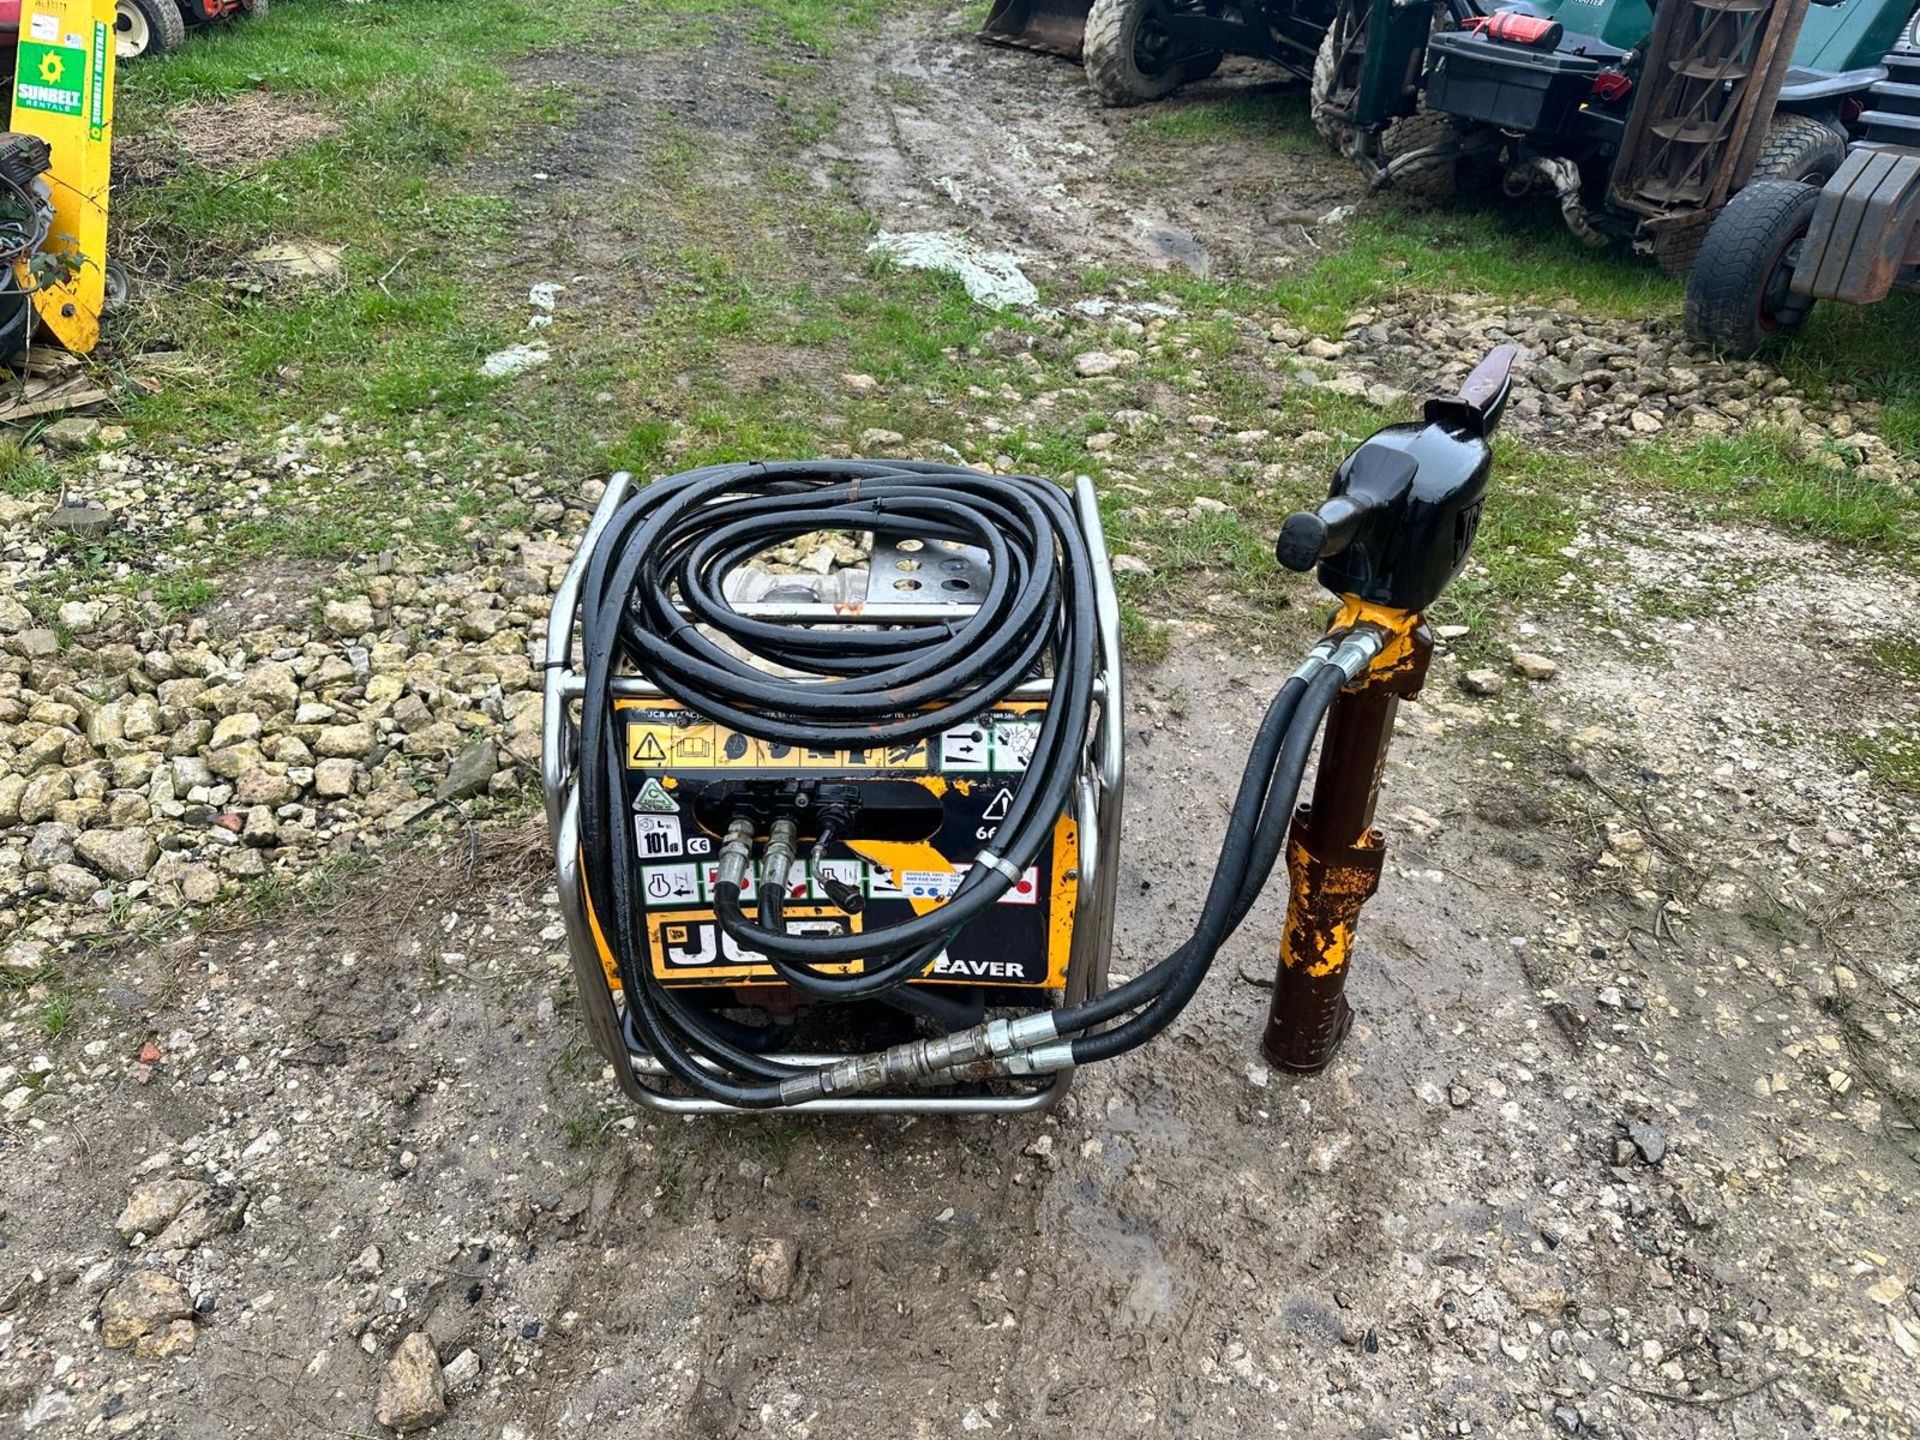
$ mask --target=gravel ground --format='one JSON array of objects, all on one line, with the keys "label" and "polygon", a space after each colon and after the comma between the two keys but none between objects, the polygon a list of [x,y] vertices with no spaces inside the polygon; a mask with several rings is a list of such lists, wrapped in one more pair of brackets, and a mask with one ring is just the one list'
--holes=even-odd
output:
[{"label": "gravel ground", "polygon": [[[1906,1436],[1920,1416],[1920,1292],[1914,1291],[1920,804],[1869,762],[1908,745],[1918,684],[1880,653],[1917,587],[1899,565],[1767,531],[1698,521],[1649,492],[1584,508],[1562,584],[1489,634],[1454,634],[1387,773],[1388,877],[1368,914],[1353,985],[1363,1018],[1333,1071],[1304,1083],[1267,1073],[1254,1056],[1279,915],[1269,896],[1181,1024],[1148,1051],[1085,1075],[1054,1116],[1021,1122],[670,1122],[629,1114],[578,1031],[533,798],[544,609],[598,489],[503,473],[527,523],[457,522],[454,556],[399,547],[352,568],[261,561],[211,603],[180,613],[141,585],[222,554],[267,495],[364,496],[389,469],[432,480],[443,458],[427,443],[370,458],[351,420],[323,416],[260,447],[173,453],[82,426],[64,433],[98,468],[85,496],[138,544],[118,587],[60,587],[42,500],[0,499],[0,715],[0,930],[9,1007],[0,1029],[0,1409],[34,1435],[378,1434],[430,1424],[454,1436],[689,1435]],[[1117,509],[1178,528],[1307,487],[1285,413],[1320,389],[1394,410],[1509,338],[1530,352],[1513,431],[1528,443],[1602,456],[1655,436],[1779,425],[1816,463],[1907,486],[1916,468],[1875,438],[1872,404],[1696,353],[1665,329],[1470,296],[1405,296],[1318,336],[1278,315],[1232,315],[1229,369],[1271,397],[1267,429],[1200,384],[1139,379],[1193,350],[1200,317],[1145,308],[1151,281],[1006,339],[1032,360],[1032,385],[963,397],[970,460],[1012,468],[1018,424],[1093,405],[1113,421],[1088,437]],[[861,202],[881,228],[958,228],[1052,264],[1245,261],[1279,222],[1335,244],[1347,178],[1323,159],[1225,151],[1261,188],[1167,171],[1112,181],[1122,130],[1019,58],[906,28],[838,72],[869,98],[820,148],[822,166],[854,164]],[[1118,971],[1150,963],[1193,910],[1202,866],[1163,837],[1217,831],[1246,737],[1290,660],[1249,653],[1227,622],[1173,617],[1169,659],[1134,676]],[[826,450],[916,449],[911,433],[826,433]],[[698,65],[633,73],[635,91],[704,84]],[[801,571],[858,563],[810,542],[782,558]],[[619,184],[618,127],[601,130],[600,184]],[[1163,553],[1145,541],[1116,568],[1151,579]],[[1156,498],[1176,472],[1206,493]],[[930,127],[962,104],[980,124]]]}]

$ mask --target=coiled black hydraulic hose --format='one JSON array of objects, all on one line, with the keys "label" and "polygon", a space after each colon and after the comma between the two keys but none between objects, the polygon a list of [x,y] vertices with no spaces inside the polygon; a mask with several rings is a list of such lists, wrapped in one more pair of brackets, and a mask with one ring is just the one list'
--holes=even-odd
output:
[{"label": "coiled black hydraulic hose", "polygon": [[[1046,480],[914,462],[821,461],[708,467],[654,482],[617,510],[587,561],[579,612],[585,679],[581,721],[580,808],[586,888],[620,972],[636,1035],[674,1077],[726,1104],[755,1108],[788,1103],[807,1073],[759,1054],[747,1034],[684,1003],[654,979],[630,905],[638,857],[624,805],[625,754],[611,693],[615,676],[636,669],[692,711],[773,743],[853,750],[929,737],[980,714],[1042,669],[1055,679],[1034,752],[995,836],[997,855],[983,852],[943,906],[899,924],[836,937],[787,934],[776,902],[757,921],[740,907],[740,880],[721,874],[715,912],[726,932],[763,954],[790,985],[827,1001],[883,995],[922,975],[964,925],[991,908],[1038,855],[1067,803],[1085,751],[1097,652],[1092,561],[1065,493]],[[1135,979],[1102,996],[1051,1014],[1055,1034],[1072,1038],[1074,1063],[1122,1054],[1165,1028],[1193,996],[1220,947],[1245,916],[1279,856],[1315,733],[1347,674],[1323,658],[1284,685],[1258,731],[1199,920],[1186,943]],[[768,547],[816,530],[866,530],[883,539],[955,540],[987,550],[991,577],[971,617],[859,629],[857,613],[814,629],[762,621],[736,613],[722,591],[726,572]],[[856,960],[857,974],[826,973]]]}]

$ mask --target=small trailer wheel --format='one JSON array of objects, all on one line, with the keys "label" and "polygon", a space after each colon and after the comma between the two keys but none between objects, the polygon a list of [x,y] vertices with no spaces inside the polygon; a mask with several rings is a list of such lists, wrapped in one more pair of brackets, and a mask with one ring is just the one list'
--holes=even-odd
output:
[{"label": "small trailer wheel", "polygon": [[1688,280],[1685,307],[1685,326],[1690,337],[1739,357],[1751,356],[1803,323],[1814,302],[1792,291],[1791,282],[1800,249],[1808,232],[1820,192],[1817,186],[1792,181],[1764,180],[1749,184],[1723,209],[1710,226]]},{"label": "small trailer wheel", "polygon": [[132,289],[130,276],[124,265],[116,259],[109,258],[103,264],[104,286],[102,309],[102,316],[114,315],[124,310],[130,302]]},{"label": "small trailer wheel", "polygon": [[148,54],[164,53],[180,48],[186,37],[185,19],[174,0],[117,0],[115,38],[117,60],[136,59]]},{"label": "small trailer wheel", "polygon": [[1089,83],[1104,105],[1120,107],[1161,99],[1184,83],[1206,77],[1218,66],[1222,55],[1213,51],[1176,55],[1175,44],[1158,23],[1158,6],[1151,0],[1095,0],[1087,18],[1083,61]]}]

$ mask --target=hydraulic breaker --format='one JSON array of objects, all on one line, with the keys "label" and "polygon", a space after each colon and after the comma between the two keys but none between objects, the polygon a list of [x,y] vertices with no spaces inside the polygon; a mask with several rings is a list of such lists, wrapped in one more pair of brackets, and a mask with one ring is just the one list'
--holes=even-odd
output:
[{"label": "hydraulic breaker", "polygon": [[1375,434],[1341,464],[1321,509],[1288,517],[1276,547],[1277,558],[1291,570],[1318,568],[1320,583],[1342,599],[1328,635],[1376,632],[1378,650],[1331,704],[1312,799],[1295,813],[1287,846],[1290,898],[1263,1052],[1276,1068],[1315,1073],[1331,1062],[1353,1020],[1345,989],[1359,916],[1379,884],[1387,838],[1373,822],[1399,701],[1417,695],[1425,680],[1434,646],[1423,614],[1464,566],[1481,515],[1491,462],[1490,440],[1510,393],[1514,347],[1502,346],[1471,374],[1458,396],[1429,401],[1423,424],[1391,426]]}]

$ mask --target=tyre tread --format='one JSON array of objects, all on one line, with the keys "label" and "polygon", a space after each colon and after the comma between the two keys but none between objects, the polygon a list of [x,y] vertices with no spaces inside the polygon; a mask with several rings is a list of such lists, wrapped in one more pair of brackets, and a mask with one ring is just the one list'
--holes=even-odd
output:
[{"label": "tyre tread", "polygon": [[1166,76],[1145,76],[1134,62],[1132,45],[1128,41],[1131,20],[1146,7],[1146,0],[1096,0],[1088,14],[1082,60],[1090,85],[1105,106],[1124,107],[1160,99],[1179,86],[1185,78],[1177,67]]},{"label": "tyre tread", "polygon": [[1837,131],[1811,116],[1783,110],[1772,116],[1751,179],[1805,181],[1817,176],[1823,180],[1830,177],[1845,159],[1847,142]]},{"label": "tyre tread", "polygon": [[174,0],[117,0],[120,5],[129,5],[138,10],[147,23],[150,37],[148,48],[142,54],[164,54],[178,49],[184,44],[186,37],[186,24],[184,15]]},{"label": "tyre tread", "polygon": [[1708,229],[1688,280],[1684,312],[1686,331],[1695,340],[1744,358],[1758,352],[1777,333],[1761,327],[1755,304],[1784,233],[1810,216],[1819,188],[1799,182],[1773,179],[1749,183],[1719,215]]}]

